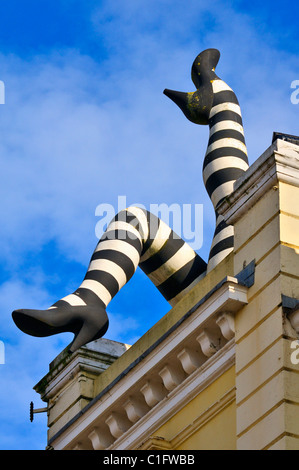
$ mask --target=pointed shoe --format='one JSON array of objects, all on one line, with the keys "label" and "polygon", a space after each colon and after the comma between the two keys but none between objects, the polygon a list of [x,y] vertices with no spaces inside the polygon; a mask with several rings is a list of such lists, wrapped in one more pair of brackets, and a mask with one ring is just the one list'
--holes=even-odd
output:
[{"label": "pointed shoe", "polygon": [[108,328],[108,317],[104,308],[100,306],[70,306],[67,308],[59,307],[51,308],[47,310],[35,310],[25,309],[15,310],[12,314],[13,321],[20,330],[29,335],[39,337],[44,337],[65,332],[73,332],[75,336],[69,348],[70,354],[82,346],[91,341],[98,339],[104,335]]}]

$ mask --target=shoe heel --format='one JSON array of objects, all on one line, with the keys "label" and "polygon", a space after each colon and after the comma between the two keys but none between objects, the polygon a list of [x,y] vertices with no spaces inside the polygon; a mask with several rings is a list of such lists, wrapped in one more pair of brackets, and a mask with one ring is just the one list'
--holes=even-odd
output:
[{"label": "shoe heel", "polygon": [[104,309],[101,313],[101,315],[98,311],[96,321],[92,318],[93,319],[85,319],[79,332],[75,335],[74,339],[70,345],[68,349],[69,354],[74,352],[81,347],[90,342],[100,338],[105,334],[108,328],[108,317]]}]

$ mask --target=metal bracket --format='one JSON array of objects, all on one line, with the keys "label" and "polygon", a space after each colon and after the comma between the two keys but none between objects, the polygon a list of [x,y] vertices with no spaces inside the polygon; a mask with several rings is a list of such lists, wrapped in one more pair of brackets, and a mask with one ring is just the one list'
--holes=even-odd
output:
[{"label": "metal bracket", "polygon": [[34,414],[37,413],[47,412],[47,407],[43,408],[34,409],[34,404],[31,400],[30,405],[30,421],[32,422],[34,418]]}]

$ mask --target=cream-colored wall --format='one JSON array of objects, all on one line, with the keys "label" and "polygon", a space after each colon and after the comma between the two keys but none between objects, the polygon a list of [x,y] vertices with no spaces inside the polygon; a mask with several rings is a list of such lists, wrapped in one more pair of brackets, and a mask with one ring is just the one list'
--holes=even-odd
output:
[{"label": "cream-colored wall", "polygon": [[170,443],[170,449],[181,450],[232,450],[236,449],[236,422],[235,399],[235,372],[234,367],[232,367],[206,388],[196,397],[177,413],[165,424],[156,431],[154,435]]},{"label": "cream-colored wall", "polygon": [[[226,201],[223,213],[232,218],[235,228],[235,250],[206,276],[136,343],[103,372],[92,377],[85,373],[85,381],[73,387],[76,392],[71,411],[68,395],[70,388],[68,383],[60,392],[60,409],[55,400],[56,412],[50,400],[49,413],[50,432],[55,432],[73,416],[73,412],[81,409],[86,404],[82,400],[90,399],[99,394],[150,348],[169,330],[179,323],[185,313],[227,276],[235,276],[254,259],[255,263],[255,277],[253,285],[248,288],[246,298],[235,312],[235,348],[231,346],[232,356],[228,366],[205,382],[205,388],[195,389],[198,394],[184,395],[174,415],[168,411],[165,422],[161,403],[160,421],[151,424],[151,432],[145,424],[146,414],[142,417],[144,428],[144,439],[137,444],[140,449],[214,450],[221,449],[299,449],[299,364],[293,363],[290,357],[294,351],[290,346],[298,336],[287,317],[282,305],[282,294],[299,300],[299,189],[294,176],[297,163],[292,160],[288,177],[294,185],[289,184],[285,174],[288,162],[284,155],[272,153],[271,147],[253,167],[237,188],[230,201]],[[283,166],[275,173],[277,162]],[[285,143],[280,144],[276,148],[283,150]],[[166,351],[171,359],[172,349]],[[109,396],[113,397],[113,387],[109,392]],[[129,374],[124,374],[124,380],[128,379]],[[284,182],[280,181],[282,173]]]},{"label": "cream-colored wall", "polygon": [[[299,365],[293,364],[290,358],[292,351],[291,342],[298,337],[283,314],[281,294],[299,299],[299,203],[299,188],[279,181],[259,199],[235,224],[234,276],[255,258],[255,281],[248,291],[248,304],[239,311],[235,318],[236,340],[236,366],[213,383],[154,434],[162,437],[171,444],[172,448],[181,449],[299,449]],[[236,398],[214,414],[206,411],[212,410],[220,396],[224,396],[227,390],[236,385]],[[189,433],[184,441],[177,436],[182,436],[184,427],[188,428],[194,422],[200,423],[197,429]]]},{"label": "cream-colored wall", "polygon": [[256,261],[255,282],[248,292],[248,304],[235,317],[236,335],[236,363],[237,445],[238,449],[276,449],[299,448],[299,366],[291,363],[290,358],[292,351],[290,344],[296,335],[283,313],[281,302],[281,294],[299,299],[299,203],[299,188],[280,182],[262,197],[235,225],[235,254],[234,258],[235,274],[239,271],[244,262],[250,262],[253,257]]},{"label": "cream-colored wall", "polygon": [[211,272],[206,275],[201,281],[190,290],[186,296],[182,299],[132,346],[129,350],[96,379],[95,384],[95,395],[99,394],[102,390],[114,380],[132,363],[139,357],[183,317],[186,312],[190,309],[224,278],[233,275],[233,254],[231,253]]}]

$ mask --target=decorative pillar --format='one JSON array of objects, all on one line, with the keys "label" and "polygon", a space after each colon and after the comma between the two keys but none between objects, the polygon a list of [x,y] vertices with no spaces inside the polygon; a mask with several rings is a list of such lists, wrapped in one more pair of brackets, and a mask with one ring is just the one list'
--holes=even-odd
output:
[{"label": "decorative pillar", "polygon": [[236,364],[237,441],[237,449],[299,449],[299,365],[291,361],[293,346],[298,337],[295,327],[295,313],[291,314],[290,304],[296,305],[299,294],[299,146],[288,140],[288,136],[276,140],[236,183],[232,195],[223,202],[219,210],[229,224],[233,224],[235,233],[234,256],[234,275],[255,259],[255,281],[248,291],[248,304],[235,315]]}]

